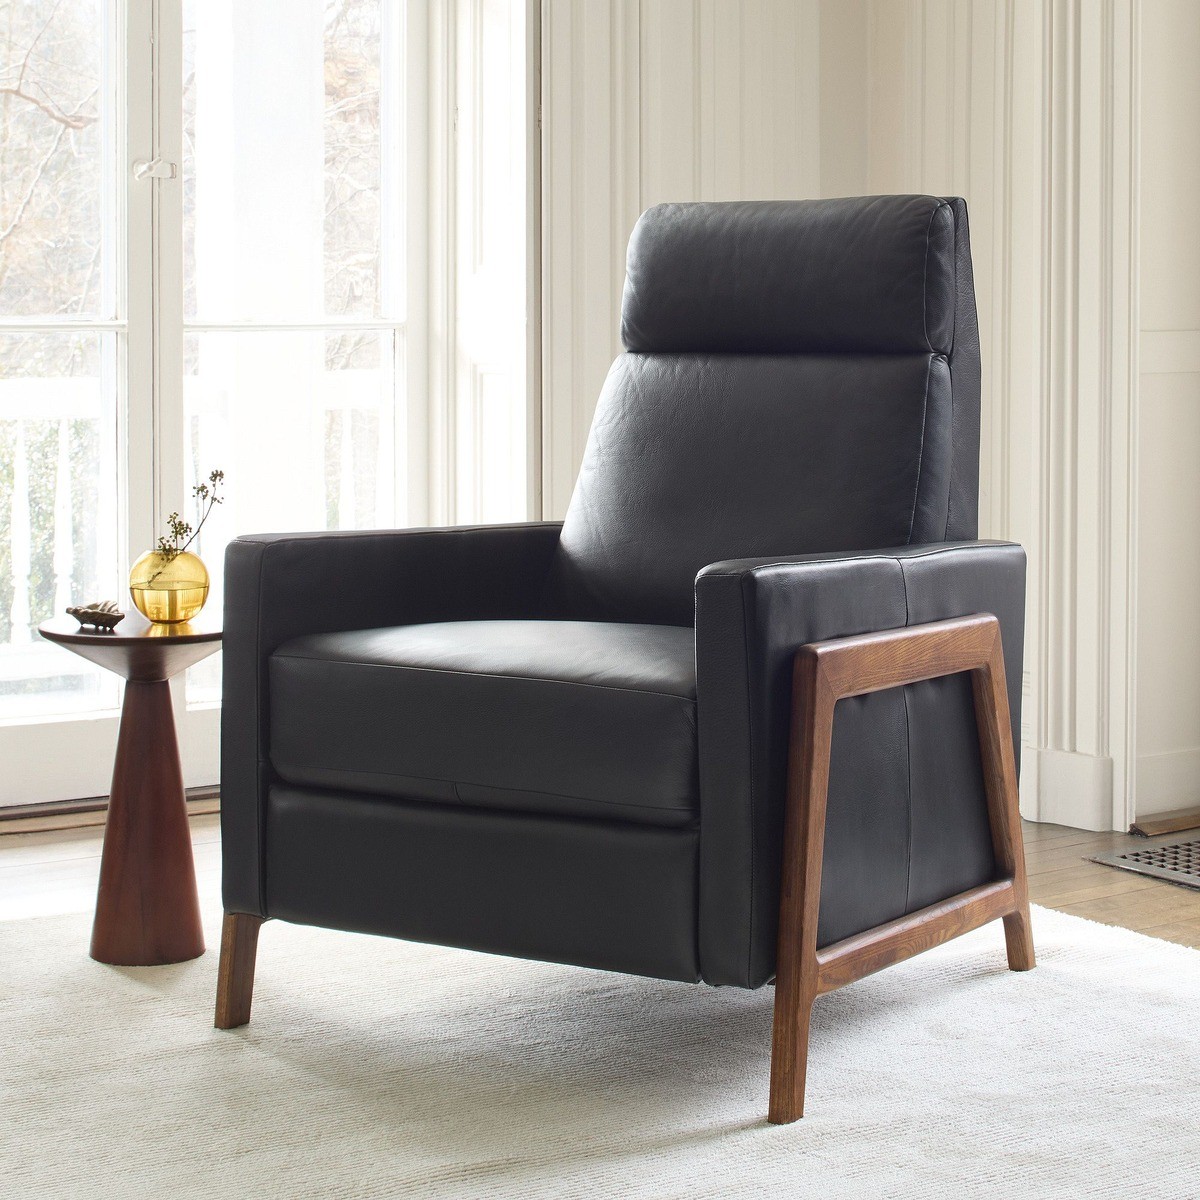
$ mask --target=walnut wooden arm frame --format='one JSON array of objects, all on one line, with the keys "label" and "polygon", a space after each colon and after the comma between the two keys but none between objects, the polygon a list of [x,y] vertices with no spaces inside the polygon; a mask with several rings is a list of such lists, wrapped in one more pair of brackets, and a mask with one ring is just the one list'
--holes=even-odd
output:
[{"label": "walnut wooden arm frame", "polygon": [[[802,1117],[811,1011],[817,997],[999,918],[1003,919],[1010,970],[1029,970],[1035,965],[1010,720],[999,624],[994,615],[983,614],[806,645],[796,653],[783,854],[769,1112],[771,1123],[790,1123]],[[999,879],[818,950],[816,943],[833,718],[838,700],[962,672],[971,673],[991,835]]]}]

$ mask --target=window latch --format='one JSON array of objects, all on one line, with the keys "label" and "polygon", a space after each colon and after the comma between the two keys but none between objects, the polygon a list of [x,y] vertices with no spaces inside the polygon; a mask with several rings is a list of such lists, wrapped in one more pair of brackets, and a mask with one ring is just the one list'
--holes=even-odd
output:
[{"label": "window latch", "polygon": [[176,163],[166,162],[156,157],[150,160],[138,160],[133,163],[133,173],[134,179],[139,181],[147,179],[175,179],[177,171]]}]

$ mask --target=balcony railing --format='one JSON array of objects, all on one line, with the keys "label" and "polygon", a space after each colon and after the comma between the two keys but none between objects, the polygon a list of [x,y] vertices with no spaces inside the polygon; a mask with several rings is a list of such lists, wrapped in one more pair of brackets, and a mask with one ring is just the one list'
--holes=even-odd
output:
[{"label": "balcony railing", "polygon": [[[109,709],[118,701],[110,681],[82,659],[60,653],[37,638],[37,623],[83,600],[125,597],[118,564],[117,431],[112,402],[103,403],[104,389],[97,378],[20,379],[0,379],[0,458],[10,465],[7,482],[0,472],[0,721]],[[295,517],[305,527],[394,521],[395,457],[389,447],[396,407],[390,366],[377,370],[317,370],[311,380],[311,400],[321,416],[312,424],[312,445],[306,468],[323,501]],[[237,410],[226,385],[189,378],[197,470],[226,465],[238,439]],[[221,545],[238,528],[258,527],[251,481],[241,480],[237,508],[220,510],[205,535],[216,603],[221,589]],[[363,437],[360,422],[368,416],[382,441]],[[215,669],[203,690],[211,698]]]}]

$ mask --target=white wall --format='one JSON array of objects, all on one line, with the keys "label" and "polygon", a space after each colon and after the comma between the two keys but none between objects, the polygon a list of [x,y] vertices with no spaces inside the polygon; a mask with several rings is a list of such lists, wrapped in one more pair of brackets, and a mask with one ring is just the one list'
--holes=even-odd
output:
[{"label": "white wall", "polygon": [[618,323],[627,236],[641,211],[663,200],[781,198],[816,195],[820,185],[819,21],[817,0],[542,0],[543,125],[543,512],[561,517],[569,501],[595,403],[609,365],[619,349]]},{"label": "white wall", "polygon": [[851,0],[824,13],[836,21],[861,20],[851,9],[865,13],[867,118],[866,191],[952,192],[966,197],[970,208],[984,369],[980,533],[1021,540],[1030,556],[1024,693],[1022,800],[1026,816],[1092,828],[1124,827],[1133,816],[1135,538],[1136,356],[1136,135],[1138,28],[1132,0]]},{"label": "white wall", "polygon": [[[984,362],[981,533],[1020,539],[1031,553],[1025,692],[1023,808],[1032,817],[1095,828],[1123,828],[1134,818],[1200,801],[1200,632],[1191,616],[1200,579],[1200,539],[1189,537],[1200,499],[1200,247],[1191,216],[1200,179],[1200,143],[1194,123],[1200,108],[1200,6],[1192,0],[851,0],[822,7],[822,43],[866,43],[865,191],[955,191],[970,202]],[[857,50],[839,59],[853,70]]]},{"label": "white wall", "polygon": [[1193,0],[1146,0],[1142,8],[1140,323],[1137,622],[1137,809],[1142,815],[1200,804],[1200,631],[1196,599],[1200,594],[1200,269],[1200,239],[1196,227],[1197,197],[1200,193],[1200,71],[1200,6]]},{"label": "white wall", "polygon": [[984,366],[980,534],[1019,539],[1030,553],[1021,805],[1028,817],[1093,828],[1125,828],[1136,813],[1187,803],[1200,789],[1200,636],[1185,619],[1200,576],[1200,549],[1179,548],[1200,493],[1191,465],[1200,455],[1200,265],[1187,222],[1200,168],[1195,151],[1200,5],[1191,0],[857,0],[549,0],[544,4],[545,512],[564,512],[599,385],[615,351],[624,243],[639,210],[659,199],[803,196],[909,191],[964,195],[969,204]]}]

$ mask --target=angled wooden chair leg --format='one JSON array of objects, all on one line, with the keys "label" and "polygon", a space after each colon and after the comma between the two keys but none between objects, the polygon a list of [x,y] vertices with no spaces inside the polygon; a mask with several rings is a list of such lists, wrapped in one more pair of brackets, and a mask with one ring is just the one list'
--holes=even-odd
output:
[{"label": "angled wooden chair leg", "polygon": [[803,1115],[811,1010],[819,992],[819,974],[816,941],[830,757],[834,697],[824,681],[817,656],[801,651],[797,658],[794,678],[792,743],[789,752],[788,803],[785,819],[772,1049],[771,1081],[768,1119],[775,1124],[791,1123]]},{"label": "angled wooden chair leg", "polygon": [[215,1028],[230,1029],[247,1024],[250,1019],[258,936],[263,918],[247,914],[226,913],[223,922],[218,977],[215,1018]]},{"label": "angled wooden chair leg", "polygon": [[1003,918],[1008,962],[1011,971],[1031,970],[1035,965],[1023,840],[1020,823],[1019,800],[1001,639],[998,631],[985,665],[972,672],[972,684],[994,854],[1000,875],[1012,879],[1014,910]]},{"label": "angled wooden chair leg", "polygon": [[816,997],[811,989],[801,988],[789,991],[776,983],[772,1047],[772,1062],[768,1120],[774,1124],[786,1124],[794,1122],[803,1116],[811,1014]]},{"label": "angled wooden chair leg", "polygon": [[1014,971],[1025,971],[1033,969],[1036,964],[1032,933],[1031,920],[1026,899],[1023,910],[1004,917],[1003,922],[1009,968]]}]

